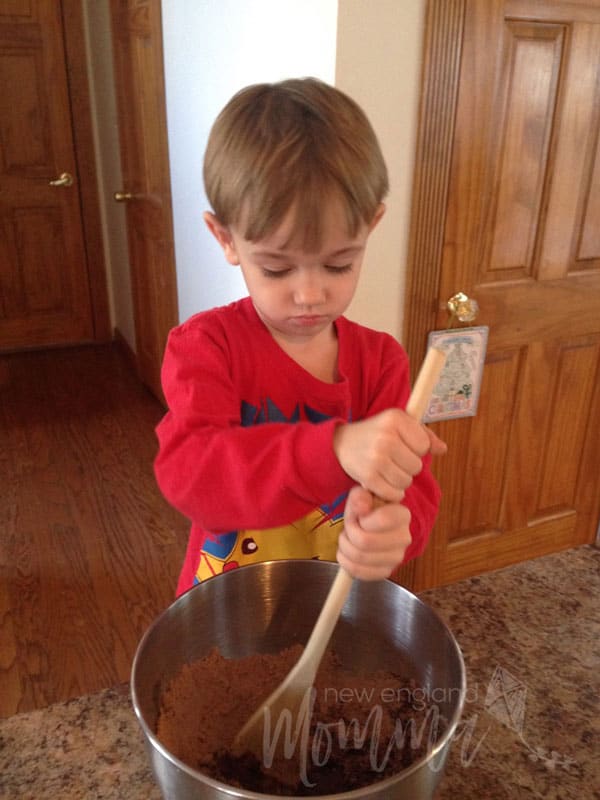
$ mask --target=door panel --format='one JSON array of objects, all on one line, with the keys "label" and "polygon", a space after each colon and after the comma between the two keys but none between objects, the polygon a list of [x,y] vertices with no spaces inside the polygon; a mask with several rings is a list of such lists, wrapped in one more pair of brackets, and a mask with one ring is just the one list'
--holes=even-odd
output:
[{"label": "door panel", "polygon": [[162,44],[161,8],[158,0],[111,0],[114,55],[124,185],[123,189],[129,196],[127,203],[127,221],[136,332],[136,353],[140,377],[158,398],[162,399],[160,372],[163,354],[169,330],[178,323],[178,316],[167,136]]},{"label": "door panel", "polygon": [[[0,103],[0,230],[2,241],[0,272],[0,350],[87,341],[93,337],[92,312],[73,137],[60,4],[50,0],[33,3],[3,0],[0,4]],[[50,186],[49,182],[65,172],[74,178],[72,186]]]},{"label": "door panel", "polygon": [[492,218],[487,232],[490,252],[482,261],[479,282],[488,282],[531,277],[534,252],[552,129],[551,121],[556,103],[557,87],[565,36],[565,26],[508,21],[504,30],[504,57],[498,93],[499,101],[494,128],[504,134],[496,147]]},{"label": "door panel", "polygon": [[[592,229],[599,230],[600,219],[596,216],[595,225],[590,215],[600,202],[598,198],[600,191],[597,176],[595,187],[589,184],[597,154],[600,101],[600,22],[589,24],[581,23],[572,24],[569,52],[562,58],[565,75],[563,86],[563,100],[555,126],[556,151],[552,167],[553,171],[538,268],[540,280],[558,279],[583,268],[598,271],[600,267],[600,248],[591,248]],[[581,251],[580,242],[585,232],[585,257]]]},{"label": "door panel", "polygon": [[[488,351],[477,417],[440,423],[433,427],[449,442],[450,453],[435,466],[445,497],[430,549],[413,569],[413,586],[420,589],[593,540],[600,511],[600,454],[596,443],[600,411],[600,200],[599,169],[600,89],[600,2],[536,2],[532,0],[468,0],[451,5],[462,8],[462,31],[452,33],[461,49],[457,71],[454,127],[447,149],[447,203],[438,218],[441,240],[438,263],[429,267],[429,285],[422,276],[409,278],[409,301],[428,284],[438,311],[430,317],[407,306],[407,329],[418,325],[424,340],[428,329],[446,326],[445,300],[461,289],[479,301],[481,312],[476,324],[489,325]],[[417,191],[414,238],[427,203]]]},{"label": "door panel", "polygon": [[[466,459],[463,470],[458,475],[461,484],[456,488],[460,493],[460,499],[454,507],[455,514],[449,534],[449,541],[455,541],[477,535],[486,530],[498,531],[505,491],[504,479],[511,435],[511,422],[514,406],[512,399],[517,382],[520,364],[520,353],[516,351],[507,351],[490,358],[486,368],[486,384],[479,400],[479,419],[468,418],[458,421],[455,432],[466,445]],[[478,492],[473,494],[464,479],[464,475],[486,475],[489,479],[480,483]]]},{"label": "door panel", "polygon": [[600,256],[600,136],[597,136],[595,149],[592,153],[591,163],[584,173],[590,176],[590,185],[583,206],[581,232],[576,251],[577,266],[582,269],[597,269]]}]

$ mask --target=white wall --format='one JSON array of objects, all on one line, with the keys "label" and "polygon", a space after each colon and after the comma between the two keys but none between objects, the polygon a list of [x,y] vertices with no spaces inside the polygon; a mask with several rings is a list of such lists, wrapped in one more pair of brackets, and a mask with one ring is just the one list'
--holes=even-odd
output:
[{"label": "white wall", "polygon": [[335,80],[336,29],[338,0],[167,0],[162,3],[167,112],[180,320],[184,320],[197,311],[226,303],[247,294],[238,269],[227,265],[220,250],[204,227],[201,215],[208,208],[202,181],[202,161],[209,130],[218,112],[237,90],[251,83],[312,75],[331,83]]},{"label": "white wall", "polygon": [[424,24],[425,0],[340,0],[338,24],[336,85],[349,94],[363,107],[376,131],[388,166],[391,187],[385,216],[371,237],[357,293],[347,315],[373,328],[384,330],[401,339],[410,207],[420,85],[422,44]]}]

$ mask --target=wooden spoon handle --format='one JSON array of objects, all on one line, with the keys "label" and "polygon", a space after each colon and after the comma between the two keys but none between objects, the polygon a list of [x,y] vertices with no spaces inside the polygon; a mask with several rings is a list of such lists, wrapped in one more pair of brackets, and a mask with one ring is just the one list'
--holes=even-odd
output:
[{"label": "wooden spoon handle", "polygon": [[318,668],[352,586],[353,577],[340,566],[332,584],[313,630],[302,654],[303,667],[311,677],[306,682],[310,686],[314,681]]},{"label": "wooden spoon handle", "polygon": [[410,416],[420,421],[426,411],[434,388],[437,383],[446,360],[446,353],[438,348],[430,347],[424,360],[407,403],[406,409],[406,413]]},{"label": "wooden spoon handle", "polygon": [[[313,681],[322,658],[352,585],[353,578],[340,566],[301,658],[304,669],[311,671]],[[427,353],[406,406],[406,413],[419,421],[425,413],[433,390],[438,380],[446,359],[446,353],[432,346]],[[384,502],[376,498],[378,504]]]}]

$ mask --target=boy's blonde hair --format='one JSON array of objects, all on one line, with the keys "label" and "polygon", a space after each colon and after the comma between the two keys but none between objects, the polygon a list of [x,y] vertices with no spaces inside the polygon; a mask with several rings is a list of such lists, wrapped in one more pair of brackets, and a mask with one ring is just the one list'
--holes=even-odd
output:
[{"label": "boy's blonde hair", "polygon": [[362,109],[343,92],[314,78],[306,78],[249,86],[237,93],[217,117],[210,134],[204,161],[204,178],[206,193],[215,215],[224,226],[237,226],[247,240],[257,241],[276,230],[288,212],[293,208],[295,223],[291,239],[299,238],[303,245],[317,249],[321,243],[323,204],[334,199],[340,200],[346,215],[349,235],[355,236],[361,223],[370,223],[388,190],[387,169],[374,131]]}]

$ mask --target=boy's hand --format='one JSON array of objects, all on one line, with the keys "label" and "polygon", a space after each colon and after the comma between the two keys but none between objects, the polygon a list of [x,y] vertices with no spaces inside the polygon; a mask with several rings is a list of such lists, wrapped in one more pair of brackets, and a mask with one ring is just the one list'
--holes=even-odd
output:
[{"label": "boy's hand", "polygon": [[378,497],[389,503],[397,503],[401,501],[414,476],[422,470],[422,457],[430,451],[434,456],[446,453],[446,445],[431,431],[399,409],[389,409],[369,418],[354,423],[342,424],[337,427],[333,439],[333,449],[340,464],[346,473],[358,483]]},{"label": "boy's hand", "polygon": [[338,540],[337,561],[353,577],[365,580],[379,580],[387,578],[402,561],[406,550],[411,541],[409,529],[411,514],[408,508],[398,503],[376,504],[370,492],[356,485],[348,495],[344,516],[344,528]]}]

